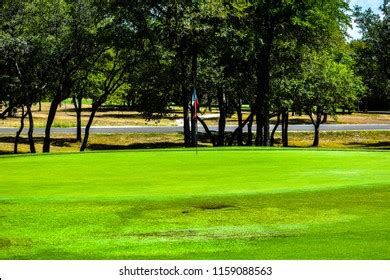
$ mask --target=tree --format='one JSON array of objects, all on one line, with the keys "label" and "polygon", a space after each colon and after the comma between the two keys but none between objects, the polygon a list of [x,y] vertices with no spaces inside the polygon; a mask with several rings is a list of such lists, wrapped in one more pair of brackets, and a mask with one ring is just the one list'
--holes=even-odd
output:
[{"label": "tree", "polygon": [[37,77],[37,69],[31,65],[36,66],[38,65],[36,59],[39,56],[34,52],[34,47],[23,41],[19,41],[20,38],[12,38],[10,42],[2,42],[0,48],[1,52],[5,59],[7,67],[7,75],[12,75],[12,84],[8,84],[14,89],[8,92],[12,97],[11,105],[17,108],[20,107],[22,111],[20,127],[16,134],[14,145],[14,153],[18,153],[18,144],[20,135],[24,127],[25,118],[28,116],[29,120],[29,126],[28,135],[31,153],[36,153],[33,135],[33,127],[34,129],[33,117],[31,108],[33,104],[38,98],[41,86]]},{"label": "tree", "polygon": [[[235,27],[231,20],[233,17],[237,21],[241,15],[239,5],[233,6],[226,4],[209,1],[205,1],[201,7],[199,18],[201,19],[198,28],[204,31],[197,34],[201,37],[201,45],[203,50],[199,59],[199,68],[197,78],[197,87],[202,97],[207,97],[210,106],[213,99],[218,105],[219,112],[218,131],[216,137],[210,132],[205,121],[198,116],[198,120],[200,121],[214,146],[225,146],[225,136],[226,118],[232,115],[236,109],[240,113],[238,118],[242,117],[241,110],[241,101],[247,88],[243,82],[243,77],[240,66],[241,58],[245,55],[243,44],[240,38],[239,30]],[[242,133],[238,137],[242,140]]]},{"label": "tree", "polygon": [[[84,151],[88,143],[90,129],[97,111],[101,105],[105,103],[110,95],[121,89],[126,82],[125,78],[131,64],[131,60],[127,60],[127,57],[123,57],[122,50],[114,50],[110,49],[105,53],[97,63],[94,70],[91,74],[89,78],[94,85],[95,92],[91,97],[93,101],[92,104],[92,110],[87,124],[85,130],[85,132],[80,151]],[[131,58],[138,58],[135,55]]]},{"label": "tree", "polygon": [[14,149],[14,153],[18,153],[18,144],[20,135],[24,127],[25,119],[28,115],[29,123],[28,135],[31,153],[35,153],[35,147],[33,135],[34,124],[31,106],[43,96],[43,90],[45,86],[42,71],[45,59],[45,47],[40,39],[34,36],[31,32],[31,28],[30,24],[34,17],[34,13],[31,5],[22,1],[4,1],[0,24],[1,24],[0,42],[1,58],[1,79],[4,85],[2,94],[8,102],[9,108],[20,107],[22,111],[21,118],[21,124],[15,138]]},{"label": "tree", "polygon": [[189,108],[191,92],[203,82],[199,80],[199,65],[204,57],[210,49],[210,37],[215,38],[213,35],[212,25],[218,25],[220,18],[224,12],[224,6],[222,2],[206,0],[202,1],[177,1],[168,0],[161,1],[152,8],[153,13],[150,16],[150,30],[153,35],[152,43],[156,46],[156,50],[160,55],[160,62],[170,73],[171,79],[169,79],[168,92],[173,92],[175,101],[182,107],[183,115],[183,125],[184,143],[186,147],[195,146],[196,118],[190,116],[190,112]]},{"label": "tree", "polygon": [[388,24],[389,10],[389,4],[382,7],[384,14],[383,18],[373,13],[371,9],[363,11],[361,7],[356,6],[354,10],[355,21],[362,35],[361,39],[352,41],[350,45],[354,53],[354,57],[356,61],[355,71],[362,77],[364,82],[368,89],[367,93],[361,100],[364,110],[388,110],[390,107],[390,70],[389,66],[390,62],[390,52],[388,47],[390,43],[390,32]]},{"label": "tree", "polygon": [[282,125],[282,143],[284,147],[288,147],[288,130],[289,112],[294,110],[293,106],[294,104],[294,93],[296,92],[297,80],[301,70],[300,68],[304,53],[309,48],[300,45],[295,38],[284,38],[283,41],[277,42],[275,48],[275,53],[273,60],[275,61],[272,73],[271,93],[271,109],[277,117],[277,121],[272,132],[270,141],[272,146],[275,142],[274,136],[277,129],[280,124]]},{"label": "tree", "polygon": [[247,14],[245,25],[245,33],[250,43],[253,47],[248,62],[255,64],[254,68],[256,80],[256,93],[254,110],[256,115],[257,128],[255,144],[265,146],[270,145],[270,135],[269,122],[271,106],[271,95],[272,73],[274,65],[273,58],[275,54],[275,45],[277,41],[283,41],[283,38],[296,38],[300,43],[314,46],[319,45],[324,43],[323,37],[330,41],[333,35],[349,22],[345,12],[348,6],[346,2],[341,0],[323,1],[294,1],[272,0],[258,0],[256,1],[248,1],[250,4],[246,10]]},{"label": "tree", "polygon": [[315,147],[319,145],[319,131],[322,118],[325,113],[335,116],[337,108],[352,108],[358,98],[365,90],[364,86],[360,78],[354,75],[352,68],[351,61],[348,56],[336,59],[333,55],[325,52],[318,53],[314,52],[307,53],[301,66],[301,76],[293,82],[296,90],[295,97],[295,102],[297,107],[308,115],[310,118],[315,130],[313,144]]},{"label": "tree", "polygon": [[53,0],[49,1],[38,1],[37,8],[40,12],[37,18],[43,26],[44,31],[40,34],[48,37],[47,44],[50,49],[49,67],[48,72],[50,76],[49,83],[50,89],[53,93],[44,135],[43,152],[50,152],[50,132],[57,110],[59,104],[64,100],[70,97],[72,92],[72,88],[78,75],[78,71],[89,67],[89,63],[94,63],[95,57],[99,57],[102,53],[102,47],[96,37],[100,29],[104,28],[106,22],[104,14],[98,13],[98,9],[94,6],[92,1],[80,0],[69,2],[62,0]]},{"label": "tree", "polygon": [[156,119],[160,118],[169,112],[169,103],[173,101],[173,92],[177,90],[177,77],[172,75],[171,55],[164,47],[161,41],[160,37],[162,30],[161,21],[163,16],[160,13],[160,8],[165,4],[152,1],[137,1],[133,2],[117,1],[111,1],[114,3],[108,9],[113,18],[111,36],[110,40],[114,50],[121,50],[127,68],[125,77],[127,85],[124,90],[117,92],[113,98],[119,100],[130,108],[136,110],[147,120]]}]

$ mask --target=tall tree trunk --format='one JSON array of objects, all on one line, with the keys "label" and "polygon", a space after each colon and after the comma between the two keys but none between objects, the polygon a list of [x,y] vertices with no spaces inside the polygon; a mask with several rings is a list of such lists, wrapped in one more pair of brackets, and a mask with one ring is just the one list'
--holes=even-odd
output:
[{"label": "tall tree trunk", "polygon": [[88,120],[88,122],[85,128],[84,136],[81,147],[80,148],[80,152],[85,151],[88,142],[89,136],[90,128],[92,125],[94,118],[99,106],[101,106],[97,103],[93,103],[92,107],[92,111],[90,116]]},{"label": "tall tree trunk", "polygon": [[270,124],[269,109],[267,105],[267,108],[263,109],[265,110],[263,116],[264,119],[263,138],[262,146],[270,146]]},{"label": "tall tree trunk", "polygon": [[253,135],[252,131],[253,119],[253,114],[252,117],[249,119],[247,127],[248,129],[247,137],[246,146],[252,146],[253,144]]},{"label": "tall tree trunk", "polygon": [[[323,117],[322,123],[327,123],[328,121],[328,115],[329,114],[325,113],[324,112]],[[342,113],[345,113],[345,108],[344,110],[343,108],[344,112]]]},{"label": "tall tree trunk", "polygon": [[76,137],[76,141],[81,142],[82,138],[82,131],[81,122],[82,104],[82,96],[81,94],[77,94],[77,98],[75,95],[73,95],[72,100],[75,108],[76,114],[76,122],[77,126],[76,131],[77,129]]},{"label": "tall tree trunk", "polygon": [[51,132],[51,128],[56,115],[57,109],[61,101],[62,101],[61,96],[62,95],[56,95],[56,96],[51,103],[48,116],[46,125],[45,130],[45,135],[43,145],[43,152],[46,153],[50,152]]},{"label": "tall tree trunk", "polygon": [[282,141],[283,147],[288,147],[288,128],[289,114],[288,110],[286,110],[282,112]]},{"label": "tall tree trunk", "polygon": [[278,113],[277,116],[277,120],[273,129],[271,133],[270,142],[270,146],[274,146],[275,138],[274,139],[275,133],[280,123],[280,121],[281,113]]},{"label": "tall tree trunk", "polygon": [[29,119],[29,126],[28,135],[30,150],[31,153],[36,153],[35,143],[33,135],[34,127],[34,122],[31,107],[31,105],[28,105],[27,110],[28,115]]},{"label": "tall tree trunk", "polygon": [[219,116],[218,133],[217,146],[224,146],[225,135],[226,119],[226,113],[225,98],[224,93],[222,88],[220,86],[217,91],[217,95],[219,110]]},{"label": "tall tree trunk", "polygon": [[21,132],[22,133],[24,126],[24,122],[25,118],[27,115],[24,110],[24,106],[22,106],[22,113],[21,118],[20,127],[16,134],[14,142],[14,154],[17,154],[18,152],[18,145]]},{"label": "tall tree trunk", "polygon": [[257,126],[256,133],[255,146],[270,146],[270,131],[269,114],[270,116],[269,109],[269,97],[270,85],[269,72],[262,70],[263,74],[257,77],[260,79],[259,85],[258,94],[256,98],[256,122]]},{"label": "tall tree trunk", "polygon": [[185,85],[187,84],[187,72],[185,60],[184,55],[182,48],[178,48],[177,55],[179,59],[180,63],[180,74],[177,75],[180,76],[181,88],[181,103],[183,111],[183,126],[184,142],[184,146],[186,147],[190,147],[191,145],[191,132],[190,127],[189,104],[189,94],[188,89]]},{"label": "tall tree trunk", "polygon": [[191,143],[191,135],[189,119],[189,107],[188,109],[189,104],[186,90],[183,85],[182,90],[182,98],[183,118],[183,127],[184,139],[184,143],[185,147],[190,147]]},{"label": "tall tree trunk", "polygon": [[313,147],[318,147],[319,143],[319,125],[316,125],[314,126],[315,128],[314,134]]},{"label": "tall tree trunk", "polygon": [[270,133],[269,120],[270,114],[269,101],[271,89],[271,60],[272,48],[274,37],[274,28],[270,13],[271,5],[270,1],[266,1],[266,6],[265,6],[267,18],[265,20],[266,31],[264,41],[262,46],[259,46],[259,51],[257,54],[256,72],[257,86],[257,94],[255,102],[256,110],[257,114],[256,119],[257,125],[255,145],[268,146],[270,145]]},{"label": "tall tree trunk", "polygon": [[319,135],[320,131],[319,130],[321,122],[322,116],[321,110],[317,109],[316,115],[316,119],[315,121],[311,113],[308,114],[310,118],[312,123],[314,126],[315,131],[314,132],[314,138],[312,146],[314,147],[318,147],[319,143]]},{"label": "tall tree trunk", "polygon": [[[263,109],[257,108],[258,109],[256,115],[256,133],[255,142],[255,146],[260,146],[262,142],[263,136],[263,119],[260,111]],[[249,134],[249,131],[248,132]]]},{"label": "tall tree trunk", "polygon": [[208,111],[211,112],[212,112],[212,106],[211,108],[213,98],[212,97],[211,95],[208,95],[207,99],[207,103]]},{"label": "tall tree trunk", "polygon": [[38,105],[38,111],[41,112],[42,111],[42,107],[41,100],[39,100]]},{"label": "tall tree trunk", "polygon": [[51,103],[47,120],[45,130],[45,135],[43,145],[43,152],[46,153],[50,152],[51,133],[51,129],[53,122],[55,118],[58,107],[61,103],[64,100],[70,96],[71,87],[72,83],[70,78],[68,76],[64,78],[64,79],[59,86],[57,90],[56,94]]},{"label": "tall tree trunk", "polygon": [[238,122],[237,142],[238,147],[239,146],[243,146],[243,141],[242,124],[242,120],[241,99],[239,99],[238,104],[236,107]]}]

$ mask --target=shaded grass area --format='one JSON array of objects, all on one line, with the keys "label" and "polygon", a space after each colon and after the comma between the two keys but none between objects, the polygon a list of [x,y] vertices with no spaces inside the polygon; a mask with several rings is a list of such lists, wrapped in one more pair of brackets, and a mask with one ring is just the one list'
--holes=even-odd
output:
[{"label": "shaded grass area", "polygon": [[247,149],[227,149],[207,150],[201,149],[198,154],[188,150],[116,152],[37,156],[2,156],[0,163],[0,226],[0,259],[390,259],[390,153],[381,152]]},{"label": "shaded grass area", "polygon": [[[176,148],[183,147],[183,135],[179,133],[165,134],[148,134],[91,134],[89,141],[88,150],[115,150],[138,149],[169,148]],[[379,149],[390,149],[390,131],[345,131],[329,132],[323,131],[320,137],[320,147],[329,148],[356,148]],[[52,149],[53,152],[78,152],[81,143],[75,142],[75,135],[59,135],[53,134]],[[309,132],[294,132],[289,134],[289,139],[290,147],[311,147],[313,139],[313,133]],[[13,153],[13,148],[14,136],[0,136],[0,154]],[[199,134],[199,147],[211,147],[211,144],[206,134]],[[21,144],[19,148],[21,153],[25,153],[29,152],[28,140],[24,137],[21,137]],[[37,149],[38,153],[42,150],[43,136],[36,136]],[[281,137],[280,133],[276,133],[276,147],[281,146]],[[227,133],[227,140],[231,134]]]},{"label": "shaded grass area", "polygon": [[[320,134],[320,147],[329,148],[365,148],[386,149],[390,149],[390,131],[321,131]],[[308,147],[312,145],[313,139],[313,133],[309,132],[300,132],[298,133],[290,133],[289,142],[291,147]],[[276,137],[280,138],[280,133]]]}]

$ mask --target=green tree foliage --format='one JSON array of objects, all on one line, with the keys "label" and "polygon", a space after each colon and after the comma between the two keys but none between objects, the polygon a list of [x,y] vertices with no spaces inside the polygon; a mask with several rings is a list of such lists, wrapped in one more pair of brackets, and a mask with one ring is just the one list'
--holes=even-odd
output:
[{"label": "green tree foliage", "polygon": [[46,45],[44,41],[37,37],[32,33],[31,24],[34,18],[34,8],[23,1],[6,1],[2,2],[0,42],[1,64],[0,77],[3,86],[0,95],[0,99],[6,103],[11,113],[14,108],[21,108],[21,124],[15,138],[14,152],[17,153],[18,149],[18,140],[24,126],[24,120],[28,115],[29,123],[29,129],[28,133],[30,145],[30,151],[35,154],[35,148],[33,136],[33,115],[31,109],[32,105],[43,97],[46,84],[44,75],[45,71]]},{"label": "green tree foliage", "polygon": [[56,113],[59,103],[70,97],[76,80],[79,76],[79,71],[89,67],[102,53],[103,46],[99,40],[100,31],[105,28],[106,18],[104,13],[99,13],[97,7],[93,5],[93,1],[81,0],[74,1],[56,0],[49,1],[37,1],[36,6],[39,14],[36,18],[41,22],[37,23],[46,28],[38,36],[46,36],[50,47],[50,53],[48,59],[49,65],[48,69],[49,83],[52,95],[51,100],[51,104],[46,126],[43,148],[44,152],[50,152],[50,132]]},{"label": "green tree foliage", "polygon": [[340,36],[340,32],[346,29],[348,18],[345,13],[348,6],[347,2],[342,0],[322,1],[295,1],[273,0],[246,1],[247,5],[244,9],[245,15],[242,27],[249,49],[247,59],[249,64],[253,65],[256,87],[256,92],[254,110],[256,115],[257,129],[255,145],[270,145],[269,119],[271,115],[272,83],[272,74],[275,64],[276,52],[278,45],[290,40],[294,39],[301,44],[309,45],[315,48],[325,47],[328,43]]},{"label": "green tree foliage", "polygon": [[390,55],[389,47],[390,43],[390,31],[388,21],[390,5],[388,4],[382,8],[384,14],[383,18],[373,13],[371,9],[363,11],[361,7],[355,7],[354,13],[355,21],[362,34],[362,38],[358,40],[353,40],[350,45],[355,54],[356,66],[356,73],[363,77],[363,80],[368,89],[367,93],[362,99],[361,110],[388,110],[390,107]]},{"label": "green tree foliage", "polygon": [[127,56],[129,54],[124,50],[109,49],[101,56],[94,66],[93,70],[89,72],[87,77],[89,90],[91,91],[90,97],[92,100],[92,110],[87,125],[86,125],[84,138],[79,151],[84,151],[88,141],[90,128],[92,124],[96,113],[100,106],[106,102],[109,96],[118,91],[123,90],[126,85],[127,81],[128,72],[132,70],[131,68],[137,63],[138,57],[135,53],[131,57]]},{"label": "green tree foliage", "polygon": [[301,72],[296,79],[290,79],[289,84],[290,90],[295,93],[293,98],[295,103],[294,107],[303,112],[309,116],[315,129],[315,133],[313,142],[313,146],[318,146],[319,142],[319,130],[322,119],[325,114],[330,114],[335,116],[337,108],[353,108],[360,95],[364,94],[365,88],[360,77],[356,76],[352,70],[351,60],[348,56],[342,57],[335,57],[334,55],[324,52],[307,52],[301,65]]}]

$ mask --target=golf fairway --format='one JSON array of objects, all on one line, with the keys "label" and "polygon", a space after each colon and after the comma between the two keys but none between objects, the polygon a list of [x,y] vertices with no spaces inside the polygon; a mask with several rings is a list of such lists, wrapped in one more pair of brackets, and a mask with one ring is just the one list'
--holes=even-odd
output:
[{"label": "golf fairway", "polygon": [[163,150],[40,155],[34,156],[0,156],[0,259],[390,259],[390,153],[377,151],[330,151],[326,150],[237,148],[233,149],[200,149],[197,155],[195,150]]}]

